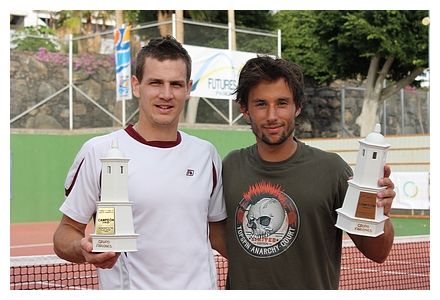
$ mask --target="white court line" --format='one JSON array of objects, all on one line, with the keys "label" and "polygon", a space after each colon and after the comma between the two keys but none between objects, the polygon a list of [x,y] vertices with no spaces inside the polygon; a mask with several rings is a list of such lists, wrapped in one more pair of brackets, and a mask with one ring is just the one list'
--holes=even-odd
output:
[{"label": "white court line", "polygon": [[[430,266],[430,262],[416,262],[409,260],[391,260],[387,259],[382,265],[385,267],[386,267],[393,264],[396,265],[412,265],[417,266],[428,267]],[[358,258],[350,259],[350,262],[354,262],[354,264],[359,262],[360,263],[372,263],[374,262],[365,257],[361,257],[363,258]]]},{"label": "white court line", "polygon": [[344,267],[340,269],[349,270],[363,272],[368,272],[372,273],[376,272],[377,273],[381,273],[389,275],[404,275],[408,276],[425,277],[430,277],[430,275],[429,274],[411,273],[399,272],[387,271],[383,271],[375,269],[371,269],[353,268],[348,268]]},{"label": "white court line", "polygon": [[420,262],[413,262],[406,260],[407,261],[390,260],[388,261],[387,259],[386,263],[390,264],[401,265],[412,265],[416,266],[429,267],[430,265],[430,263]]},{"label": "white court line", "polygon": [[28,244],[20,245],[10,246],[11,249],[26,248],[38,247],[53,246],[53,243],[41,243],[39,244]]},{"label": "white court line", "polygon": [[40,285],[41,286],[45,286],[51,288],[59,288],[63,289],[66,288],[70,290],[87,290],[87,288],[73,287],[66,285],[56,284],[52,284],[47,282],[39,281],[34,281],[30,282],[26,282],[20,283],[10,284],[11,289],[14,289],[16,285],[21,287],[25,286],[29,287],[30,286],[36,286]]}]

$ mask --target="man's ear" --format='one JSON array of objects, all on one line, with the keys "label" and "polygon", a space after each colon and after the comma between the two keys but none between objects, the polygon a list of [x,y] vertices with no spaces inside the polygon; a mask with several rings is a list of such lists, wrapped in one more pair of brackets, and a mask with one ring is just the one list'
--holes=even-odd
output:
[{"label": "man's ear", "polygon": [[134,74],[131,79],[132,89],[134,95],[138,98],[140,98],[139,87],[140,83],[136,76]]},{"label": "man's ear", "polygon": [[244,114],[247,113],[247,107],[243,105],[240,105],[240,112]]},{"label": "man's ear", "polygon": [[295,117],[298,117],[301,112],[301,108],[297,108],[296,112],[295,113]]},{"label": "man's ear", "polygon": [[250,121],[250,117],[248,111],[248,109],[244,106],[241,105],[240,107],[240,111],[242,114],[247,124],[248,124],[252,123]]},{"label": "man's ear", "polygon": [[189,100],[191,96],[190,95],[192,89],[193,81],[191,80],[189,80],[187,86],[187,99],[185,100]]},{"label": "man's ear", "polygon": [[240,105],[240,111],[243,115],[244,116],[248,118],[249,117],[248,115],[248,111],[246,107],[242,105]]}]

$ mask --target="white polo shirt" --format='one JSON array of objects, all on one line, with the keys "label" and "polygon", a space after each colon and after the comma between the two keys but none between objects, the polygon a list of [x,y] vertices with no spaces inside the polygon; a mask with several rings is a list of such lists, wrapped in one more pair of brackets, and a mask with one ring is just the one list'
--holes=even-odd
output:
[{"label": "white polo shirt", "polygon": [[87,224],[96,211],[96,204],[100,195],[100,183],[101,163],[99,159],[105,156],[111,145],[112,140],[116,138],[121,152],[128,158],[128,178],[129,200],[133,202],[133,217],[135,233],[139,234],[137,242],[138,252],[122,253],[115,267],[109,270],[98,269],[101,289],[217,289],[216,267],[208,235],[208,222],[216,222],[226,219],[226,212],[222,193],[221,160],[215,148],[211,143],[179,131],[177,142],[146,142],[131,126],[103,136],[92,138],[83,145],[69,171],[65,183],[66,197],[60,211],[76,221]]}]

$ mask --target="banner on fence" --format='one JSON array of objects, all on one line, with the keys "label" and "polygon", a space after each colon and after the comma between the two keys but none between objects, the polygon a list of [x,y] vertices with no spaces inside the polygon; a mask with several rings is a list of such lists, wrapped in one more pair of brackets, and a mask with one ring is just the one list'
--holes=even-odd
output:
[{"label": "banner on fence", "polygon": [[396,195],[391,208],[406,209],[430,209],[429,188],[429,172],[393,172],[390,177],[393,182],[394,182]]},{"label": "banner on fence", "polygon": [[227,50],[194,46],[184,45],[192,59],[192,71],[191,78],[193,81],[191,96],[196,97],[201,97],[217,99],[229,99],[231,95],[234,91],[238,82],[239,72],[244,64],[251,58],[256,57],[256,53],[244,52]]},{"label": "banner on fence", "polygon": [[126,26],[128,27],[123,27],[114,31],[115,60],[116,74],[116,100],[119,101],[132,99],[131,74],[131,62],[130,39],[130,32],[131,26]]}]

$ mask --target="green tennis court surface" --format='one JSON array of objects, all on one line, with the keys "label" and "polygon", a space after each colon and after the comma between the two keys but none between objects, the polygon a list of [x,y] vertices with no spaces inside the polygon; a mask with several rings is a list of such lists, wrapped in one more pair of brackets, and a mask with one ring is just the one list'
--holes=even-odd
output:
[{"label": "green tennis court surface", "polygon": [[[10,203],[11,223],[20,223],[54,221],[58,221],[61,216],[58,209],[64,198],[64,181],[68,170],[76,154],[84,142],[92,137],[103,133],[74,134],[68,132],[55,134],[39,134],[11,133],[11,199]],[[222,158],[233,149],[245,147],[254,143],[254,137],[250,130],[184,129],[182,130],[209,141],[215,145]],[[425,235],[430,234],[430,219],[392,218],[395,230],[396,236]]]},{"label": "green tennis court surface", "polygon": [[394,227],[396,237],[397,236],[402,236],[423,235],[430,235],[430,218],[392,218],[392,222]]}]

